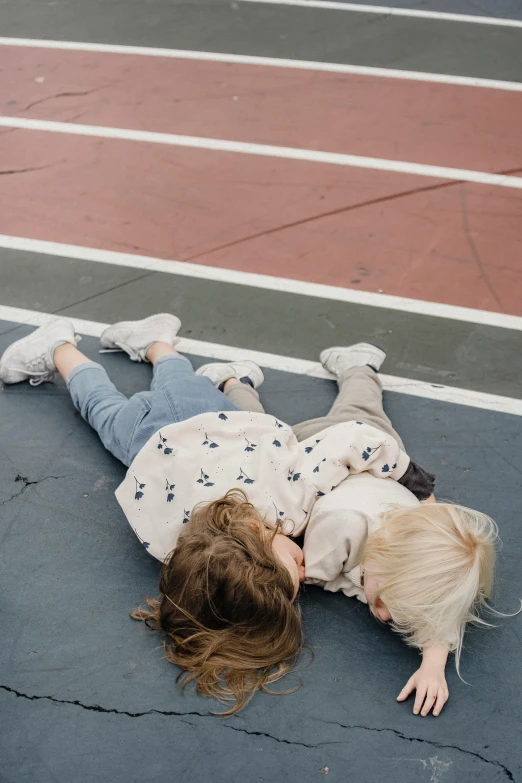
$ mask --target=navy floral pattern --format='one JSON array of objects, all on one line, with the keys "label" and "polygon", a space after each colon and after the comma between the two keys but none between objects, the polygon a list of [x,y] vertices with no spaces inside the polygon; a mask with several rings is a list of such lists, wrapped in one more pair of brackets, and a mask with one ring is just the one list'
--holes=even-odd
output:
[{"label": "navy floral pattern", "polygon": [[199,503],[215,500],[234,487],[244,488],[253,504],[267,513],[267,520],[278,520],[284,531],[298,536],[303,532],[315,502],[352,472],[368,470],[381,477],[395,476],[407,458],[389,436],[361,422],[359,426],[353,421],[330,428],[299,445],[288,426],[274,417],[252,412],[222,412],[218,411],[201,414],[185,421],[166,425],[156,432],[135,458],[124,482],[117,492],[117,498],[142,544],[157,560],[164,560],[175,545],[182,526],[190,522],[192,509]]},{"label": "navy floral pattern", "polygon": [[313,472],[315,473],[319,473],[320,471],[320,467],[322,463],[326,462],[326,458],[324,458],[314,467]]},{"label": "navy floral pattern", "polygon": [[174,488],[175,488],[175,484],[171,484],[167,478],[166,480],[166,489],[165,487],[167,494],[167,503],[169,503],[173,500],[175,496],[173,492]]},{"label": "navy floral pattern", "polygon": [[167,443],[168,439],[162,436],[161,432],[159,432],[159,441],[157,445],[157,449],[159,450],[163,449],[163,455],[171,455],[173,452],[173,448],[169,447]]},{"label": "navy floral pattern", "polygon": [[210,476],[207,474],[201,469],[200,470],[200,477],[197,481],[198,484],[201,484],[205,487],[210,487],[214,486],[214,483],[210,481]]},{"label": "navy floral pattern", "polygon": [[241,467],[240,468],[240,473],[236,480],[239,481],[244,481],[244,484],[253,484],[255,483],[255,479],[253,479],[245,473]]},{"label": "navy floral pattern", "polygon": [[202,445],[206,446],[210,449],[214,449],[219,447],[219,444],[218,444],[210,438],[209,437],[205,431],[205,439]]},{"label": "navy floral pattern", "polygon": [[136,529],[136,528],[133,527],[133,529],[135,533],[142,545],[147,551],[150,546],[150,543],[141,538]]},{"label": "navy floral pattern", "polygon": [[140,500],[144,495],[143,489],[144,490],[146,486],[146,484],[144,483],[140,483],[136,477],[135,475],[134,478],[136,486],[135,491],[135,496],[134,496],[136,500]]},{"label": "navy floral pattern", "polygon": [[308,446],[305,448],[305,452],[306,454],[310,454],[317,446],[318,444],[322,442],[323,438],[319,439],[316,439],[315,444],[312,446]]},{"label": "navy floral pattern", "polygon": [[378,446],[374,448],[368,447],[363,451],[361,455],[363,459],[363,460],[367,461],[371,455],[378,451],[381,447],[382,446]]}]

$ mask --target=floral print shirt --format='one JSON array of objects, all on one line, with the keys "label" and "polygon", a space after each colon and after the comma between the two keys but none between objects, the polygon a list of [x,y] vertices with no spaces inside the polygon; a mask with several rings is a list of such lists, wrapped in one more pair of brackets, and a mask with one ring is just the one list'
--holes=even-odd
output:
[{"label": "floral print shirt", "polygon": [[317,498],[327,494],[349,475],[367,471],[379,477],[401,478],[411,462],[392,437],[369,425],[353,421],[329,427],[310,439],[298,442],[291,428],[268,414],[237,411],[223,413],[205,413],[184,421],[167,426],[153,435],[134,459],[123,482],[116,491],[116,497],[137,537],[150,554],[162,562],[174,548],[184,524],[189,522],[192,509],[199,503],[218,499],[234,488],[241,488],[268,523],[281,522],[285,533],[298,536],[304,531]]}]

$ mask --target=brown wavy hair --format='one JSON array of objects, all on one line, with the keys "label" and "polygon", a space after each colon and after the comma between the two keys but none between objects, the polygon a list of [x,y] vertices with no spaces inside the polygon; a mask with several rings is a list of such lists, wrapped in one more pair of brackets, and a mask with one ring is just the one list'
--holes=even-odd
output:
[{"label": "brown wavy hair", "polygon": [[[130,614],[134,619],[144,621],[151,629],[164,631],[170,637],[164,644],[166,658],[182,669],[177,679],[183,687],[196,679],[196,692],[224,702],[235,701],[234,705],[219,715],[233,715],[245,707],[258,690],[273,693],[266,687],[292,670],[302,649],[303,640],[300,609],[294,602],[294,586],[291,576],[273,551],[272,541],[278,529],[270,530],[242,490],[231,490],[221,499],[195,508],[173,551],[162,567],[159,599],[146,599],[147,608],[141,608]],[[298,687],[283,693],[294,692]]]}]

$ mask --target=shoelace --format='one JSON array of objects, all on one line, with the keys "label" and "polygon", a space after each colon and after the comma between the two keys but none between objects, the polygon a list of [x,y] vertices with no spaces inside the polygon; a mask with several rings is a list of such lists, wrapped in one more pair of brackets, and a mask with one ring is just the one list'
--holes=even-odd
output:
[{"label": "shoelace", "polygon": [[[37,386],[45,382],[53,380],[55,373],[55,369],[48,369],[46,361],[47,351],[26,364],[28,371],[31,375],[29,379],[29,384],[32,386]],[[77,345],[82,339],[80,335],[75,334],[74,339],[74,344]]]},{"label": "shoelace", "polygon": [[29,385],[36,386],[47,381],[51,381],[54,377],[56,371],[52,370],[46,369],[45,354],[43,354],[27,364],[27,367],[32,376],[29,380]]},{"label": "shoelace", "polygon": [[98,350],[100,354],[110,353],[123,352],[127,353],[132,360],[141,362],[143,359],[141,354],[130,347],[119,342],[115,342],[114,345],[118,347],[112,348],[103,348]]}]

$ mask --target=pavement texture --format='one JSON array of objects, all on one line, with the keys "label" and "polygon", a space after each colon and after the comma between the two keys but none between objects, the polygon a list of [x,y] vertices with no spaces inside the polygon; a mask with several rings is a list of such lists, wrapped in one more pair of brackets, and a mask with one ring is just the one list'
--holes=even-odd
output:
[{"label": "pavement texture", "polygon": [[[502,539],[493,605],[500,612],[515,613],[522,595],[520,518],[522,417],[488,409],[487,394],[519,401],[522,378],[522,329],[495,326],[494,314],[522,315],[522,190],[418,175],[111,139],[2,127],[0,147],[0,351],[32,329],[31,321],[41,313],[60,313],[93,326],[167,310],[182,317],[182,337],[201,343],[276,354],[281,359],[315,360],[325,346],[370,339],[389,352],[383,371],[404,381],[401,393],[385,392],[385,407],[413,459],[437,475],[437,496],[484,510],[497,521]],[[278,684],[278,690],[303,685],[291,695],[258,695],[238,717],[214,717],[215,704],[175,685],[176,669],[164,660],[160,637],[129,618],[129,612],[157,592],[159,565],[141,548],[112,495],[125,473],[73,408],[62,380],[34,388],[25,383],[0,389],[0,618],[0,782],[4,783],[226,783],[351,781],[361,783],[522,783],[521,617],[491,617],[495,627],[467,634],[459,680],[452,661],[447,667],[450,700],[439,717],[418,718],[395,698],[419,663],[419,657],[356,601],[308,586],[300,595],[308,646],[300,670]],[[370,13],[217,0],[54,0],[0,0],[0,35],[37,40],[23,47],[0,43],[0,116],[179,134],[344,153],[519,176],[522,171],[521,92],[434,81],[180,58],[40,48],[41,39],[251,55],[521,82],[521,28]],[[297,280],[421,300],[419,312],[308,295],[132,266],[132,254]],[[322,378],[267,369],[261,395],[268,411],[291,424],[326,413],[335,396],[335,384]],[[522,6],[516,0],[394,0],[393,6],[521,20]],[[151,369],[119,355],[98,355],[98,342],[85,330],[81,350],[104,365],[120,390],[129,395],[148,387]],[[64,250],[9,249],[9,236],[86,247],[83,261]],[[440,384],[479,394],[483,408],[438,400]],[[92,254],[111,249],[128,255],[121,264],[100,262]],[[451,317],[454,305],[482,311],[466,321]],[[432,384],[424,397],[408,395],[408,383]],[[189,355],[195,368],[211,357]],[[429,307],[448,304],[442,318]]]},{"label": "pavement texture", "polygon": [[[343,780],[348,773],[359,781],[519,781],[522,770],[519,742],[520,712],[520,618],[500,620],[495,630],[470,633],[463,658],[463,684],[449,666],[450,704],[438,719],[415,717],[410,704],[397,705],[395,697],[418,663],[418,655],[371,618],[365,606],[309,586],[302,596],[305,630],[315,661],[284,685],[303,681],[302,689],[290,696],[261,695],[238,717],[222,719],[208,715],[214,704],[195,696],[190,688],[182,695],[174,684],[174,667],[164,661],[159,638],[129,618],[127,613],[157,591],[158,565],[139,545],[111,495],[125,473],[123,467],[101,448],[96,436],[74,410],[61,381],[43,388],[12,387],[2,394],[0,503],[2,508],[3,542],[2,593],[3,597],[2,676],[2,773],[8,781],[54,780],[153,781],[189,776],[194,781],[322,780],[327,767],[330,780]],[[505,545],[498,573],[496,607],[507,612],[516,608],[521,543],[519,529],[520,472],[510,459],[522,435],[521,418],[387,394],[385,406],[415,459],[438,475],[440,496],[484,509],[497,518]],[[268,371],[263,397],[269,411],[290,422],[325,413],[335,391],[333,382]],[[99,357],[126,395],[148,387],[150,368],[113,355]],[[29,329],[5,323],[0,348]],[[98,341],[85,337],[81,347],[96,360]],[[192,357],[195,367],[206,358]]]}]

